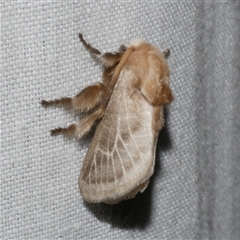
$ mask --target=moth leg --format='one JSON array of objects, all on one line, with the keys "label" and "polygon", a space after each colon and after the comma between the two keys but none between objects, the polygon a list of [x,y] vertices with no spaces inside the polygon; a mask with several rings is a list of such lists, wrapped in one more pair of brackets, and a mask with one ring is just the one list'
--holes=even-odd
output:
[{"label": "moth leg", "polygon": [[99,105],[107,90],[106,86],[102,83],[96,83],[96,84],[89,86],[84,89],[72,99],[72,105],[73,109],[77,111],[86,112],[91,110],[98,106],[100,106]]},{"label": "moth leg", "polygon": [[88,87],[87,87],[78,93],[75,97],[71,98],[67,97],[59,99],[47,101],[42,99],[41,104],[46,107],[57,105],[61,105],[65,107],[71,108],[77,111],[84,112],[90,111],[91,110],[96,107],[100,104],[101,100],[104,95],[106,91],[106,86],[101,83],[97,83]]},{"label": "moth leg", "polygon": [[61,134],[66,136],[67,137],[71,137],[75,134],[76,128],[75,124],[71,124],[71,125],[65,128],[61,128],[61,127],[53,129],[50,131],[52,136],[54,135],[58,135]]},{"label": "moth leg", "polygon": [[41,105],[45,107],[57,105],[67,106],[65,107],[71,106],[71,104],[72,98],[66,97],[60,99],[50,100],[49,101],[43,100],[41,101]]},{"label": "moth leg", "polygon": [[75,124],[73,124],[65,128],[58,128],[51,130],[51,135],[57,135],[61,134],[67,137],[71,137],[74,135],[79,139],[81,138],[89,132],[93,126],[96,121],[102,117],[105,111],[105,108],[101,107],[102,108],[99,108],[94,112],[85,117],[77,123]]}]

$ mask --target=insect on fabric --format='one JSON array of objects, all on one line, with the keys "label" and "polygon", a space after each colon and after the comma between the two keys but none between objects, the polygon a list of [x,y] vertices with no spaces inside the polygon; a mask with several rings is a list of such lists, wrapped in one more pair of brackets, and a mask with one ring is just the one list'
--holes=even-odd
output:
[{"label": "insect on fabric", "polygon": [[145,190],[154,171],[156,145],[158,134],[164,123],[163,109],[164,105],[169,103],[174,99],[169,84],[169,78],[170,74],[166,58],[169,53],[169,49],[161,52],[155,47],[140,39],[132,39],[128,45],[119,47],[119,51],[112,53],[102,53],[84,40],[82,34],[79,34],[79,39],[87,50],[96,57],[103,66],[103,73],[102,82],[94,84],[85,88],[72,98],[67,97],[60,99],[49,101],[42,100],[41,104],[45,106],[60,105],[69,107],[87,114],[80,121],[65,128],[56,128],[51,131],[52,135],[61,134],[68,136],[75,136],[79,139],[86,135],[90,131],[93,126],[97,125],[95,130],[93,139],[86,154],[80,174],[79,181],[80,190],[85,201],[95,203],[102,202],[110,204],[114,204],[126,199],[134,198],[137,193]]}]

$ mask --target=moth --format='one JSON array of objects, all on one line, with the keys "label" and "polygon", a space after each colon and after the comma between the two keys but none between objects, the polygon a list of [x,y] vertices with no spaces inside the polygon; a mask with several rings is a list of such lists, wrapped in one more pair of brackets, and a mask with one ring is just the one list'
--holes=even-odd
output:
[{"label": "moth", "polygon": [[86,135],[95,126],[94,136],[84,159],[79,179],[79,185],[82,196],[85,201],[93,203],[103,202],[109,204],[115,204],[123,200],[134,198],[137,193],[145,190],[154,171],[156,143],[159,132],[164,124],[163,107],[174,99],[169,83],[169,79],[170,73],[166,58],[169,54],[170,50],[160,51],[155,47],[140,39],[133,39],[126,45],[122,45],[117,52],[109,53],[102,53],[98,50],[86,42],[81,34],[79,34],[80,41],[93,57],[97,58],[103,68],[102,82],[99,82],[85,88],[72,98],[67,97],[50,101],[42,100],[41,105],[46,106],[61,105],[86,114],[80,121],[65,128],[58,128],[51,130],[51,135],[61,134],[68,136],[75,136],[79,139]]}]

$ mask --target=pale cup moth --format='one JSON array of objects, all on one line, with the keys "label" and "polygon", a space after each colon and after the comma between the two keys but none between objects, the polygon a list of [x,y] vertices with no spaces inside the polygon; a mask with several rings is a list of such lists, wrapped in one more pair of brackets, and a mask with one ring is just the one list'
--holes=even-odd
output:
[{"label": "pale cup moth", "polygon": [[62,134],[68,136],[75,136],[79,139],[88,133],[93,126],[97,125],[94,136],[86,154],[81,171],[79,179],[79,185],[82,196],[85,201],[93,203],[103,202],[109,204],[114,204],[126,199],[134,198],[137,193],[145,190],[154,171],[156,143],[158,135],[164,123],[163,106],[169,103],[174,99],[169,84],[169,78],[170,74],[167,62],[165,58],[169,54],[169,50],[161,52],[156,48],[148,43],[140,39],[134,39],[126,46],[121,46],[118,52],[103,54],[84,40],[82,34],[79,34],[79,39],[87,50],[99,60],[103,67],[103,75],[101,83],[96,83],[84,89],[73,98],[65,98],[49,101],[42,100],[42,106],[62,105],[87,114],[82,120],[65,128],[56,128],[51,131],[52,134]]}]

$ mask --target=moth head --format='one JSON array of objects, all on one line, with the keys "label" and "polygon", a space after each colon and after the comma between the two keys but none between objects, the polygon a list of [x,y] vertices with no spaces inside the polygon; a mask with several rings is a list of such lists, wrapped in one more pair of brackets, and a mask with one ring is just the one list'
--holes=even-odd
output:
[{"label": "moth head", "polygon": [[131,47],[132,46],[137,47],[141,45],[143,43],[144,43],[146,42],[139,38],[135,38],[131,40],[130,41],[127,45],[127,47]]}]

